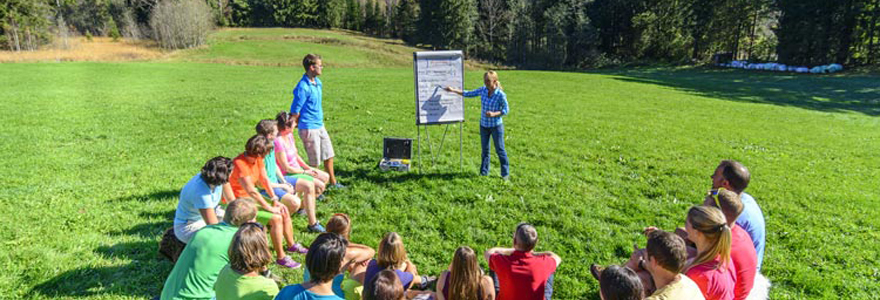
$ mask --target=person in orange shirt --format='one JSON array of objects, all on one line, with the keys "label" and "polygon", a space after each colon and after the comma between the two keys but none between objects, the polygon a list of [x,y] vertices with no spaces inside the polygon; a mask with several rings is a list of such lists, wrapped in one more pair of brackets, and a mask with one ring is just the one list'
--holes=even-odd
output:
[{"label": "person in orange shirt", "polygon": [[[264,158],[272,149],[270,142],[265,136],[255,135],[248,140],[245,147],[246,151],[233,159],[233,170],[230,176],[229,180],[234,196],[238,198],[245,197],[254,199],[261,209],[257,214],[257,221],[268,226],[277,258],[276,263],[289,268],[297,268],[302,265],[285,254],[283,246],[285,240],[290,247],[286,251],[304,253],[306,248],[294,241],[290,214],[286,206],[281,203],[274,191],[270,187],[264,164]],[[256,184],[264,187],[272,203],[267,202],[257,189]]]}]

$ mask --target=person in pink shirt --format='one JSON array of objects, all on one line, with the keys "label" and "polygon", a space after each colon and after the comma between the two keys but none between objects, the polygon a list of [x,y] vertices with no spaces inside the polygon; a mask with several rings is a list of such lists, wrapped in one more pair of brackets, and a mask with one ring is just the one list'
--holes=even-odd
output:
[{"label": "person in pink shirt", "polygon": [[684,273],[697,284],[706,300],[731,300],[735,299],[736,270],[734,265],[730,262],[731,243],[731,230],[723,213],[718,208],[706,206],[695,206],[688,210],[685,229],[689,240],[693,241],[696,246],[697,254],[695,258],[689,260]]},{"label": "person in pink shirt", "polygon": [[290,117],[287,112],[279,112],[276,116],[278,131],[277,137],[274,141],[276,154],[276,160],[278,167],[284,174],[313,181],[317,195],[322,195],[326,188],[326,184],[329,180],[329,173],[309,166],[299,155],[292,130],[297,126],[296,119]]},{"label": "person in pink shirt", "polygon": [[740,199],[740,195],[734,192],[720,187],[719,189],[711,191],[709,195],[705,198],[704,205],[721,209],[731,230],[731,260],[736,270],[735,299],[740,300],[746,299],[751,291],[755,282],[755,278],[757,273],[757,254],[752,242],[751,238],[747,232],[735,223],[737,218],[744,208],[743,204]]}]

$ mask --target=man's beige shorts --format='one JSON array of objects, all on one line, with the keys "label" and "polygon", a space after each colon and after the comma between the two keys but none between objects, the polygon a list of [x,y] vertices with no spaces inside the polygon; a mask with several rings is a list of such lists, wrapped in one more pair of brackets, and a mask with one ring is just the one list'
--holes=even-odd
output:
[{"label": "man's beige shorts", "polygon": [[312,166],[317,166],[322,162],[335,156],[331,140],[324,126],[317,129],[299,129],[299,135],[302,141],[308,156],[308,164]]}]

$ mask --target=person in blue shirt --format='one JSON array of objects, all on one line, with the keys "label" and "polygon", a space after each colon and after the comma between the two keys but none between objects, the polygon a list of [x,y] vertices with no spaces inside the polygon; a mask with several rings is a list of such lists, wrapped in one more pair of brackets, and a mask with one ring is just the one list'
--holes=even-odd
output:
[{"label": "person in blue shirt", "polygon": [[760,271],[763,260],[765,245],[765,219],[762,211],[753,197],[744,191],[747,187],[750,181],[750,174],[748,169],[738,161],[732,160],[722,160],[711,176],[713,189],[724,188],[740,194],[741,200],[744,207],[742,212],[737,218],[735,223],[745,230],[751,238],[757,254],[757,270]]},{"label": "person in blue shirt", "polygon": [[299,134],[308,157],[308,164],[313,167],[317,167],[322,161],[325,169],[329,176],[328,188],[345,188],[336,181],[333,164],[335,155],[331,141],[323,122],[322,95],[322,83],[318,76],[322,75],[323,63],[320,56],[313,54],[307,54],[302,61],[305,72],[293,90],[293,100],[290,107],[290,117],[298,122]]},{"label": "person in blue shirt", "polygon": [[310,276],[310,280],[301,284],[286,286],[276,295],[275,300],[312,300],[316,299],[333,300],[344,300],[343,298],[336,295],[333,290],[333,282],[335,277],[348,267],[349,262],[345,262],[345,256],[348,243],[343,237],[335,233],[321,233],[312,243],[306,256],[306,267]]},{"label": "person in blue shirt", "polygon": [[182,243],[189,243],[196,231],[208,225],[218,224],[225,211],[220,207],[221,198],[225,197],[228,201],[235,199],[230,185],[227,180],[232,172],[232,160],[226,157],[217,156],[207,161],[199,174],[193,176],[181,190],[173,224],[174,234]]},{"label": "person in blue shirt", "polygon": [[500,174],[504,180],[509,180],[509,162],[504,144],[504,127],[502,121],[502,116],[508,115],[509,111],[506,95],[503,91],[496,72],[494,71],[489,71],[484,74],[484,86],[471,91],[464,91],[448,86],[444,90],[451,92],[467,97],[481,96],[481,116],[480,123],[481,147],[481,160],[480,175],[487,176],[489,172],[489,166],[490,162],[489,153],[489,139],[492,138],[501,166]]}]

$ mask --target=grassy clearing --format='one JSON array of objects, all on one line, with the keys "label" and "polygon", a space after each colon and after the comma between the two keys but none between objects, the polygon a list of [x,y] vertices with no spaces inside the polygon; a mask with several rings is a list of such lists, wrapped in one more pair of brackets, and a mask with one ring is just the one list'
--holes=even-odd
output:
[{"label": "grassy clearing", "polygon": [[[437,165],[420,173],[382,173],[375,169],[383,136],[414,137],[412,71],[407,68],[346,68],[359,65],[357,56],[347,56],[352,47],[338,47],[338,54],[324,54],[330,67],[325,70],[325,115],[337,152],[339,177],[351,188],[330,195],[319,207],[320,219],[342,211],[354,217],[353,241],[375,247],[384,231],[397,231],[403,236],[412,259],[424,273],[438,273],[447,267],[456,246],[468,245],[479,251],[510,243],[512,226],[525,219],[537,225],[541,239],[538,249],[558,252],[565,260],[557,276],[557,299],[598,299],[596,282],[589,276],[589,263],[622,263],[634,242],[645,245],[638,233],[647,224],[668,228],[682,224],[686,209],[697,202],[711,183],[708,177],[720,158],[736,158],[750,167],[754,178],[749,190],[764,208],[768,224],[768,245],[763,271],[774,283],[772,299],[871,299],[880,293],[880,253],[877,249],[880,195],[877,191],[880,137],[877,76],[819,77],[691,69],[642,69],[585,73],[505,71],[499,75],[510,98],[511,113],[505,120],[513,180],[507,185],[497,177],[497,165],[490,178],[476,176],[479,161],[478,100],[467,101],[464,128],[464,172],[459,172],[455,138],[448,139]],[[143,299],[158,295],[172,264],[155,256],[161,232],[170,226],[180,187],[213,155],[238,155],[258,120],[288,108],[292,86],[301,73],[301,68],[169,62],[131,63],[9,64],[0,69],[0,91],[7,114],[0,115],[0,154],[1,204],[12,209],[5,215],[0,250],[0,294],[10,298]],[[295,218],[296,239],[309,243],[315,236],[304,232],[305,219]],[[479,86],[481,70],[466,73],[467,88]],[[292,283],[298,283],[302,272],[274,269]],[[441,127],[432,127],[432,138],[442,135]],[[273,31],[254,30],[255,35],[274,35]]]},{"label": "grassy clearing", "polygon": [[[367,36],[359,32],[280,28],[253,29],[241,28],[229,28],[218,31],[209,38],[208,47],[178,52],[173,59],[177,61],[206,62],[239,65],[284,66],[301,66],[301,55],[292,53],[319,53],[325,58],[327,67],[344,68],[373,68],[377,67],[394,68],[412,68],[412,52],[425,50],[407,46],[400,40],[383,39]],[[486,67],[483,63],[468,62],[468,66],[473,68]]]}]

